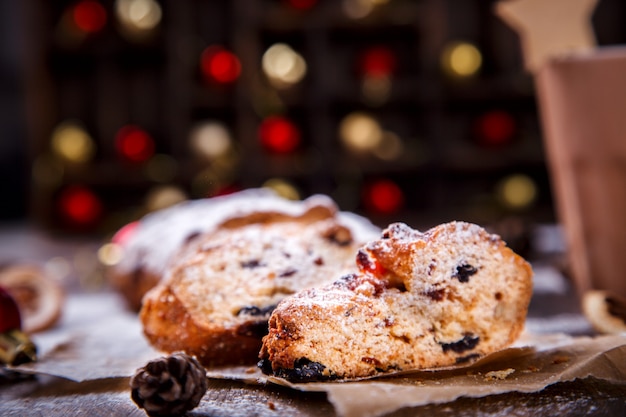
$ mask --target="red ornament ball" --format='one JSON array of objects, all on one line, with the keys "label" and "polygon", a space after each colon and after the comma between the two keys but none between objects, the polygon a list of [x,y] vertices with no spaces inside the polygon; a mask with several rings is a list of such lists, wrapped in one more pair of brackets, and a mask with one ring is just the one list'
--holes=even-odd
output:
[{"label": "red ornament ball", "polygon": [[263,120],[259,128],[259,137],[262,144],[267,150],[274,153],[285,154],[293,152],[299,146],[301,139],[300,131],[294,123],[285,117],[279,116],[272,116]]},{"label": "red ornament ball", "polygon": [[213,45],[208,47],[202,52],[200,61],[201,71],[206,78],[221,84],[227,84],[232,83],[238,79],[241,73],[241,64],[239,59],[235,54],[221,46]]},{"label": "red ornament ball", "polygon": [[368,185],[365,190],[365,206],[371,211],[383,215],[388,215],[396,213],[401,209],[404,204],[404,194],[401,188],[393,181],[386,179],[380,179]]},{"label": "red ornament ball", "polygon": [[392,50],[383,46],[376,46],[368,49],[361,55],[361,71],[365,76],[372,77],[387,77],[392,75],[396,67],[396,57]]},{"label": "red ornament ball", "polygon": [[510,142],[514,137],[516,130],[516,123],[514,117],[508,112],[501,110],[493,110],[482,115],[477,119],[475,127],[475,133],[480,143],[484,145],[493,146],[499,146]]},{"label": "red ornament ball", "polygon": [[102,4],[94,0],[84,0],[75,4],[72,10],[72,18],[77,28],[86,33],[96,33],[103,29],[107,21],[107,13]]},{"label": "red ornament ball", "polygon": [[307,10],[312,8],[317,2],[317,0],[286,0],[286,1],[289,5],[295,9],[302,10]]},{"label": "red ornament ball", "polygon": [[58,201],[60,212],[67,220],[76,225],[90,225],[97,221],[101,216],[103,209],[100,199],[89,189],[83,186],[70,186],[63,191],[60,196]]},{"label": "red ornament ball", "polygon": [[136,163],[140,163],[145,161],[154,155],[154,142],[150,135],[142,129],[136,126],[128,125],[121,128],[116,135],[115,140],[115,144],[118,154],[124,159],[130,162]]}]

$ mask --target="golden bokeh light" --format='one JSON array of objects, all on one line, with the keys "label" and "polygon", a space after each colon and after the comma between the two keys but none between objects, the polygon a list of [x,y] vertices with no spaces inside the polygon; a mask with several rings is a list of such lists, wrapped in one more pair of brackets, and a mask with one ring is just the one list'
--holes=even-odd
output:
[{"label": "golden bokeh light", "polygon": [[95,153],[96,149],[93,139],[79,123],[72,121],[65,121],[60,124],[53,130],[51,138],[51,147],[54,154],[64,160],[69,162],[78,163],[85,163],[91,160]]},{"label": "golden bokeh light", "polygon": [[298,83],[305,77],[307,70],[307,64],[303,57],[288,45],[283,43],[276,43],[267,49],[263,55],[262,60],[262,67],[263,71],[268,78],[271,84],[278,88],[286,88]]},{"label": "golden bokeh light", "polygon": [[386,161],[390,161],[397,160],[401,156],[404,151],[404,143],[400,137],[396,134],[389,131],[385,131],[382,136],[380,141],[376,147],[372,149],[373,155],[382,160]]},{"label": "golden bokeh light", "polygon": [[286,180],[278,178],[271,178],[263,183],[262,187],[270,189],[274,191],[280,196],[287,199],[292,200],[300,200],[300,194],[296,186]]},{"label": "golden bokeh light", "polygon": [[498,196],[505,206],[515,209],[522,209],[531,205],[535,200],[537,196],[537,187],[534,181],[526,175],[522,174],[513,174],[501,180],[497,187]]},{"label": "golden bokeh light", "polygon": [[123,254],[123,250],[120,245],[113,243],[108,243],[103,245],[99,248],[97,252],[97,256],[99,260],[103,265],[108,266],[113,266],[118,264],[122,260]]},{"label": "golden bokeh light", "polygon": [[342,5],[343,10],[346,16],[352,19],[361,19],[366,17],[373,11],[374,7],[371,1],[367,0],[343,0]]},{"label": "golden bokeh light", "polygon": [[476,75],[482,66],[482,54],[476,46],[468,42],[453,42],[445,46],[441,58],[441,64],[444,71],[451,76],[461,78],[470,77]]},{"label": "golden bokeh light", "polygon": [[342,8],[346,16],[349,18],[357,20],[358,19],[362,19],[366,17],[372,13],[376,7],[381,6],[387,4],[390,0],[342,0]]},{"label": "golden bokeh light", "polygon": [[145,199],[145,209],[149,212],[163,209],[169,207],[187,200],[187,196],[185,192],[177,186],[170,185],[156,186],[148,192]]},{"label": "golden bokeh light", "polygon": [[198,124],[191,130],[189,138],[191,148],[195,154],[209,160],[221,157],[229,152],[232,146],[232,138],[229,129],[222,123],[215,121],[207,121]]},{"label": "golden bokeh light", "polygon": [[339,135],[344,145],[350,150],[356,152],[369,152],[379,146],[383,136],[383,131],[378,121],[368,114],[361,112],[354,112],[349,114],[340,122],[339,131]]},{"label": "golden bokeh light", "polygon": [[153,0],[116,0],[115,7],[115,12],[118,19],[124,29],[134,32],[146,32],[155,29],[161,21],[162,17],[162,12],[160,4]]}]

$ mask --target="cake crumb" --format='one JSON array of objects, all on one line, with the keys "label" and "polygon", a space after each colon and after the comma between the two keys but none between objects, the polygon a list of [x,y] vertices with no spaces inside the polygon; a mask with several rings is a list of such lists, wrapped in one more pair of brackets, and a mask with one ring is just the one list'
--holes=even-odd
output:
[{"label": "cake crumb", "polygon": [[515,372],[515,368],[509,368],[503,370],[487,372],[484,377],[485,381],[504,380],[510,375]]}]

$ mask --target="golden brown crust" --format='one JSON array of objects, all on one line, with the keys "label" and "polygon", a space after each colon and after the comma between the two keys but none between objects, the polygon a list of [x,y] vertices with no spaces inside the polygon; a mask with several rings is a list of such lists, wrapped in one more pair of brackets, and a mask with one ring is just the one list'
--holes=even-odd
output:
[{"label": "golden brown crust", "polygon": [[[150,343],[161,350],[168,352],[183,351],[196,356],[200,362],[207,366],[218,366],[228,364],[243,364],[252,363],[256,360],[261,343],[260,337],[256,334],[247,334],[242,330],[243,326],[238,329],[228,329],[218,326],[213,326],[195,321],[187,311],[180,301],[166,285],[159,285],[153,289],[146,295],[140,317],[144,327],[144,333]],[[221,349],[214,349],[219,345]]]},{"label": "golden brown crust", "polygon": [[356,255],[360,272],[347,275],[330,285],[300,292],[282,301],[274,311],[269,322],[269,334],[265,337],[260,356],[266,362],[264,371],[295,380],[362,377],[392,371],[447,366],[479,357],[501,349],[512,343],[522,331],[532,290],[532,271],[529,264],[505,246],[498,236],[490,235],[478,226],[460,222],[454,222],[436,227],[425,233],[420,233],[401,224],[390,225],[383,233],[382,238],[365,245]]},{"label": "golden brown crust", "polygon": [[332,281],[335,274],[350,268],[355,250],[364,242],[355,240],[351,230],[336,217],[336,210],[324,205],[309,204],[304,212],[294,216],[279,212],[254,213],[241,219],[231,219],[216,230],[202,234],[186,244],[175,257],[169,266],[165,280],[145,297],[140,316],[146,336],[152,345],[161,350],[170,352],[180,350],[195,355],[206,366],[247,363],[255,364],[263,335],[267,334],[267,320],[271,311],[281,299],[299,290]]}]

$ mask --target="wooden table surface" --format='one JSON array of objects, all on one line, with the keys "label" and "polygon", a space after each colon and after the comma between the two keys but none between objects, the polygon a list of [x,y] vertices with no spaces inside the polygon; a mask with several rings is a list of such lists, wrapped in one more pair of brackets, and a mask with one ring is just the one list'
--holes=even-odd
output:
[{"label": "wooden table surface", "polygon": [[[448,416],[452,417],[475,416],[531,416],[535,417],[576,416],[626,416],[626,385],[612,385],[600,380],[586,379],[552,385],[540,392],[529,394],[510,393],[479,398],[462,398],[450,403],[402,409],[388,416]],[[17,381],[9,381],[6,375],[0,386],[0,416],[15,416],[145,416],[144,412],[136,407],[130,398],[127,378],[90,381],[79,383],[53,377],[41,375]],[[187,414],[193,416],[230,417],[234,416],[285,417],[308,417],[337,416],[324,393],[304,393],[277,386],[253,386],[238,382],[222,380],[210,380],[208,389],[199,406]]]},{"label": "wooden table surface", "polygon": [[[479,398],[460,398],[450,403],[400,409],[390,416],[531,416],[535,417],[576,416],[626,416],[626,381],[622,384],[613,384],[591,378],[554,384],[539,392],[529,394],[509,393]],[[17,374],[0,368],[0,416],[121,416],[145,416],[144,412],[136,407],[130,398],[129,378],[113,378],[77,382],[47,375],[31,375]],[[197,408],[188,413],[189,416],[286,416],[294,417],[303,416],[337,416],[336,412],[324,393],[305,393],[274,385],[251,385],[235,381],[210,379],[208,391]],[[537,284],[529,312],[529,326],[554,326],[556,330],[576,333],[588,331],[585,323],[580,321],[580,312],[576,298],[566,279],[549,283],[547,279]],[[48,256],[50,251],[44,249],[37,253]],[[35,241],[27,239],[25,243],[32,245]],[[64,251],[72,251],[66,246]],[[7,242],[12,240],[5,235]]]}]

